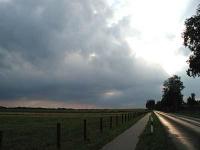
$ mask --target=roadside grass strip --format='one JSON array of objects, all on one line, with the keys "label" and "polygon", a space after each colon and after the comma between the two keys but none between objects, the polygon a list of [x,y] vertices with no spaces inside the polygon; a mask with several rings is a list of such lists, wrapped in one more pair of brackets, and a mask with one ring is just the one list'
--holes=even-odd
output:
[{"label": "roadside grass strip", "polygon": [[[149,120],[144,131],[143,132],[140,136],[139,142],[137,143],[136,150],[177,150],[175,146],[170,139],[167,132],[166,131],[164,127],[161,123],[160,121],[154,113],[152,113],[153,123],[152,122],[150,118]],[[153,133],[150,132],[152,132],[151,125],[152,123],[153,125]]]}]

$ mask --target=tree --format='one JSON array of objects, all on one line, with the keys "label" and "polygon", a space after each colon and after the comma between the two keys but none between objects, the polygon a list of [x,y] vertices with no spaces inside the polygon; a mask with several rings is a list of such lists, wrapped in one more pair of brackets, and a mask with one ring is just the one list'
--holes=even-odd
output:
[{"label": "tree", "polygon": [[200,6],[199,4],[196,15],[194,15],[190,18],[186,19],[185,24],[186,28],[183,34],[184,41],[184,45],[190,49],[192,53],[189,57],[189,60],[187,61],[189,64],[189,69],[187,71],[187,75],[191,77],[191,76],[193,77],[200,76]]},{"label": "tree", "polygon": [[178,110],[183,103],[183,95],[181,93],[182,90],[184,89],[183,82],[182,82],[180,77],[176,75],[173,76],[169,78],[165,81],[164,80],[163,87],[162,104],[164,108],[171,111],[175,111]]},{"label": "tree", "polygon": [[147,100],[146,104],[146,108],[150,110],[153,110],[155,107],[155,100]]},{"label": "tree", "polygon": [[196,104],[197,106],[197,101],[195,99],[195,94],[193,93],[191,93],[191,98],[190,96],[187,100],[187,105],[191,107],[195,106]]},{"label": "tree", "polygon": [[161,101],[157,101],[157,103],[155,105],[155,109],[158,110],[162,110],[162,102]]}]

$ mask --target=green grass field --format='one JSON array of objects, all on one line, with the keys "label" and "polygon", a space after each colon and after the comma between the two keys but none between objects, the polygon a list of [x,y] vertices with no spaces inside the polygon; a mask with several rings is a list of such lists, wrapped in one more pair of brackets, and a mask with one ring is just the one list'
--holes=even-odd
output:
[{"label": "green grass field", "polygon": [[[0,115],[0,130],[3,131],[2,149],[9,150],[51,150],[56,149],[56,139],[57,135],[56,130],[56,125],[58,122],[61,123],[61,149],[76,150],[95,150],[100,148],[133,124],[145,114],[145,110],[128,110],[128,112],[125,111],[118,111],[113,111],[90,112],[62,113],[49,113],[45,112],[41,113],[27,112],[1,112]],[[83,121],[85,118],[87,121],[87,139],[88,140],[84,141],[83,136]],[[126,114],[129,112],[132,114],[128,122],[128,116],[125,123],[122,124],[122,114]],[[103,117],[103,133],[101,133],[99,128],[100,124],[100,117]],[[110,129],[110,116],[113,116],[112,123],[112,129]],[[116,125],[116,116],[118,116],[118,125]]]}]

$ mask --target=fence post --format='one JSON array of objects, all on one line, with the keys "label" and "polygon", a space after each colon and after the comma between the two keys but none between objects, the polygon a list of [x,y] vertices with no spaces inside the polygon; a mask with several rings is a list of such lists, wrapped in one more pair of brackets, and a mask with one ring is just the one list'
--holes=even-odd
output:
[{"label": "fence post", "polygon": [[126,113],[125,115],[125,124],[126,122]]},{"label": "fence post", "polygon": [[116,116],[116,126],[118,126],[118,116]]},{"label": "fence post", "polygon": [[59,123],[57,123],[57,149],[60,149],[61,145],[60,141],[61,139],[61,124]]},{"label": "fence post", "polygon": [[153,118],[154,117],[150,116],[151,128],[151,133],[152,135],[154,131],[153,122]]},{"label": "fence post", "polygon": [[122,125],[123,123],[123,119],[124,121],[123,117],[124,118],[122,113]]},{"label": "fence post", "polygon": [[2,143],[3,135],[3,131],[0,131],[0,150],[2,149]]},{"label": "fence post", "polygon": [[112,129],[112,116],[110,116],[110,129]]},{"label": "fence post", "polygon": [[83,129],[84,131],[83,130],[84,137],[84,141],[86,141],[87,137],[87,132],[86,119],[84,119],[83,127],[84,125]]},{"label": "fence post", "polygon": [[101,116],[100,121],[100,131],[102,134],[103,130],[103,118]]}]

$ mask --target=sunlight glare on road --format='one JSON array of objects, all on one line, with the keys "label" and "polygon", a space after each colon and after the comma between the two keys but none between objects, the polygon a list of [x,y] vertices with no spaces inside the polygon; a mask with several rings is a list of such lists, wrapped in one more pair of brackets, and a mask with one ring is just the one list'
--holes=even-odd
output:
[{"label": "sunlight glare on road", "polygon": [[167,130],[170,136],[172,136],[173,140],[177,141],[175,143],[179,145],[179,149],[181,147],[182,150],[184,148],[180,146],[182,145],[182,144],[188,148],[186,149],[195,150],[196,150],[193,145],[189,142],[188,141],[188,140],[183,133],[174,126],[174,124],[173,124],[168,120],[170,119],[179,121],[178,119],[167,115],[166,113],[156,111],[155,115],[156,113],[156,115],[164,126],[166,126],[164,127],[168,129]]}]

